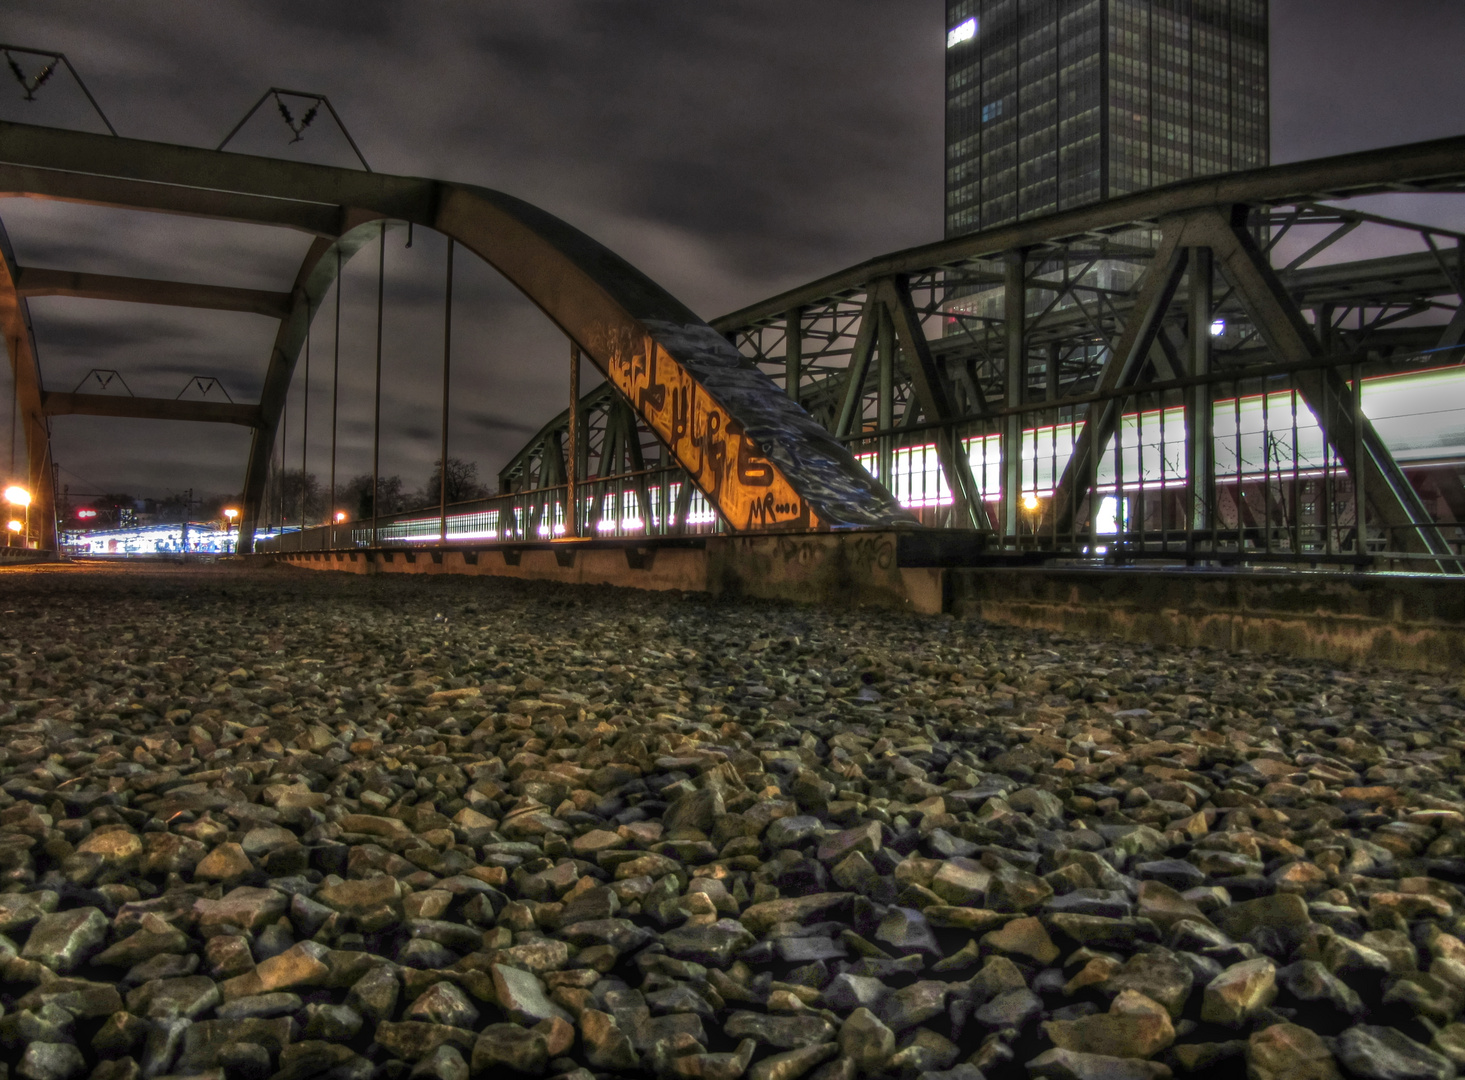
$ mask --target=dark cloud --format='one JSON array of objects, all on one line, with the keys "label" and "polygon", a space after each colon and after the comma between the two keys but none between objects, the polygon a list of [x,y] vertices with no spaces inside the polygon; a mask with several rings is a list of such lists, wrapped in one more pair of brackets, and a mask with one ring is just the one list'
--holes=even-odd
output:
[{"label": "dark cloud", "polygon": [[[375,170],[478,183],[528,198],[612,247],[708,318],[879,253],[939,238],[942,220],[942,0],[721,0],[445,0],[407,5],[386,0],[138,0],[124,5],[8,0],[6,39],[66,51],[123,135],[214,147],[269,85],[327,93]],[[1465,41],[1465,11],[1456,0],[1273,0],[1274,160],[1282,161],[1457,132],[1465,93],[1455,69]],[[10,199],[0,209],[23,264],[287,289],[309,239],[286,231]],[[565,340],[494,272],[465,256],[459,259],[454,328],[452,451],[491,475],[565,402]],[[274,334],[267,319],[48,299],[34,304],[45,372],[61,384],[94,366],[119,368],[138,392],[172,395],[191,374],[221,375],[236,398],[257,395]],[[419,232],[410,251],[399,232],[387,236],[381,468],[417,485],[436,459],[440,402],[442,238]],[[237,491],[248,433],[68,417],[57,425],[57,458],[97,483],[160,492],[179,486]],[[309,461],[323,479],[329,469],[331,366],[339,349],[338,477],[370,470],[375,349],[375,249],[369,246],[344,272],[340,343],[333,332],[333,296],[312,333]],[[356,167],[351,147],[323,113],[295,144],[269,104],[230,143],[230,150]],[[79,91],[59,77],[30,105],[0,83],[0,118],[102,130]],[[287,461],[299,462],[303,372],[287,413]]]}]

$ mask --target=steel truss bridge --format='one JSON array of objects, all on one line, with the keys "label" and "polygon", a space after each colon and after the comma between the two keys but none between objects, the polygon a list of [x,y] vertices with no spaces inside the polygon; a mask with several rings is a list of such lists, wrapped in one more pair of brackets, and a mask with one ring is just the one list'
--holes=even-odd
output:
[{"label": "steel truss bridge", "polygon": [[[14,124],[0,124],[0,191],[303,230],[316,237],[294,282],[277,294],[19,267],[6,245],[0,304],[24,419],[33,487],[50,499],[47,416],[67,412],[241,423],[255,432],[246,469],[242,549],[267,519],[264,499],[282,406],[309,325],[344,261],[376,239],[389,219],[436,229],[501,270],[570,338],[571,407],[549,421],[500,472],[498,497],[284,534],[259,545],[271,551],[652,540],[712,533],[918,529],[951,565],[1042,559],[1111,564],[1147,559],[1206,564],[1341,565],[1460,572],[1465,518],[1465,233],[1370,212],[1368,197],[1402,192],[1435,200],[1465,191],[1465,137],[1195,180],[877,258],[706,324],[612,252],[532,206],[486,189]],[[257,312],[280,319],[260,402],[237,405],[60,393],[41,387],[25,296],[84,296]],[[582,397],[577,388],[582,353],[608,380]]]}]

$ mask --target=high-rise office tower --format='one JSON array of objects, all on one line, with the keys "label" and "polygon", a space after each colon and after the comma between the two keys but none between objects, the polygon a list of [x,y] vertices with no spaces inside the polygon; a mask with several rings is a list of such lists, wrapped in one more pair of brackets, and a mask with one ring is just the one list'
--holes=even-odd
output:
[{"label": "high-rise office tower", "polygon": [[946,0],[946,236],[954,236],[1193,177],[1268,165],[1268,0]]}]

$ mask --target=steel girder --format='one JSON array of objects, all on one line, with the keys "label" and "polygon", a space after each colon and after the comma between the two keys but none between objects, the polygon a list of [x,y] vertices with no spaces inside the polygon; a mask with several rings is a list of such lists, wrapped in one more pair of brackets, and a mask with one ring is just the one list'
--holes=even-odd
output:
[{"label": "steel girder", "polygon": [[129,395],[91,394],[43,391],[41,395],[42,410],[45,416],[80,415],[161,420],[175,420],[230,424],[254,428],[260,424],[260,411],[257,405],[226,402],[139,397]]},{"label": "steel girder", "polygon": [[[673,297],[613,253],[563,222],[520,200],[488,189],[16,124],[0,123],[0,194],[41,197],[302,229],[317,235],[298,273],[270,358],[246,474],[241,551],[251,545],[277,425],[305,332],[340,264],[376,232],[372,222],[403,221],[431,227],[465,245],[498,269],[571,338],[622,394],[732,528],[765,530],[903,526],[917,524],[851,455],[773,382]],[[14,278],[2,283],[14,297]]]},{"label": "steel girder", "polygon": [[290,294],[247,289],[69,271],[21,267],[18,276],[18,292],[23,296],[54,296],[96,299],[252,313],[281,319],[288,313],[291,300]]}]

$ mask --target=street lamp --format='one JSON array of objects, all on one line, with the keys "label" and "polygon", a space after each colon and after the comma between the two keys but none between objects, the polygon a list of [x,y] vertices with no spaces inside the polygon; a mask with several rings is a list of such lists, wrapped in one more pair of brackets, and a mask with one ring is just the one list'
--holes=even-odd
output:
[{"label": "street lamp", "polygon": [[344,511],[337,511],[334,516],[335,522],[339,524],[345,521],[349,515]]},{"label": "street lamp", "polygon": [[1021,499],[1021,506],[1028,516],[1030,532],[1036,536],[1041,515],[1041,502],[1037,495],[1030,492]]},{"label": "street lamp", "polygon": [[[25,488],[19,485],[11,485],[5,489],[3,495],[6,502],[12,506],[21,507],[25,512],[23,546],[29,546],[29,506],[32,500],[30,492]],[[22,527],[20,522],[13,520],[6,526],[12,534],[20,532]]]}]

